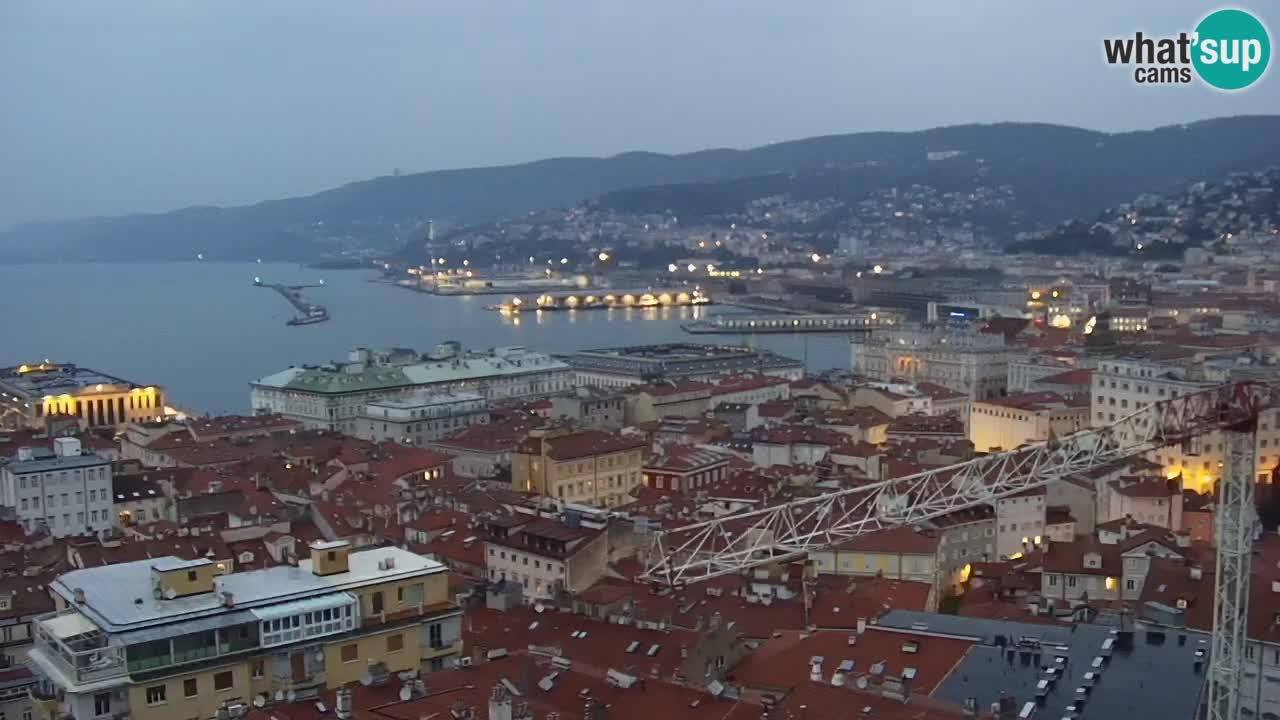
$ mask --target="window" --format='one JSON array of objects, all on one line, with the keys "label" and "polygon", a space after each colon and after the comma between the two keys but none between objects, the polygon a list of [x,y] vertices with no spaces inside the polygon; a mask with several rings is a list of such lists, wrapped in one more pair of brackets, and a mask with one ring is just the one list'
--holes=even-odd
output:
[{"label": "window", "polygon": [[189,570],[187,574],[187,580],[194,583],[197,579],[197,572],[193,570]]},{"label": "window", "polygon": [[1055,575],[1048,575],[1048,582],[1049,586],[1056,586],[1058,577]]},{"label": "window", "polygon": [[402,633],[397,633],[386,637],[387,652],[397,652],[403,649],[404,645],[404,638]]},{"label": "window", "polygon": [[94,711],[95,715],[108,715],[111,711],[111,693],[99,693],[94,695]]},{"label": "window", "polygon": [[347,663],[356,662],[358,659],[358,646],[354,643],[343,645],[340,651],[340,655],[342,662]]},{"label": "window", "polygon": [[157,685],[155,686],[147,687],[145,691],[145,701],[147,705],[158,705],[166,702],[166,685]]},{"label": "window", "polygon": [[224,691],[232,689],[234,685],[234,677],[232,671],[225,671],[214,674],[214,689],[217,691]]},{"label": "window", "polygon": [[265,662],[262,660],[254,660],[251,665],[251,671],[252,677],[256,679],[264,677],[265,673]]},{"label": "window", "polygon": [[185,680],[184,679],[183,687],[184,697],[188,698],[195,697],[198,693],[198,680],[195,678],[190,678]]},{"label": "window", "polygon": [[429,626],[429,643],[432,648],[439,648],[443,647],[442,632],[442,625],[439,623],[434,623]]}]

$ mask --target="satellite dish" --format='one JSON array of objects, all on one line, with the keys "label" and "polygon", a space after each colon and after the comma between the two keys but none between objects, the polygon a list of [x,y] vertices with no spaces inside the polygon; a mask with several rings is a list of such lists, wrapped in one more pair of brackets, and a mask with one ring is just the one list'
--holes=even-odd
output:
[{"label": "satellite dish", "polygon": [[370,674],[366,673],[360,680],[361,684],[367,687],[368,686],[372,685],[373,679]]},{"label": "satellite dish", "polygon": [[860,689],[867,689],[868,683],[866,676],[859,676],[855,682],[855,685]]},{"label": "satellite dish", "polygon": [[259,708],[264,707],[266,703],[266,699],[263,694],[259,694],[254,697],[253,702],[254,707]]},{"label": "satellite dish", "polygon": [[203,261],[204,259],[204,254],[202,253],[198,253],[197,256],[197,260],[199,261]]},{"label": "satellite dish", "polygon": [[401,701],[409,701],[412,697],[412,690],[407,686],[402,686],[399,692],[399,697]]},{"label": "satellite dish", "polygon": [[286,700],[291,703],[296,700],[296,692],[291,689],[286,692]]},{"label": "satellite dish", "polygon": [[284,698],[284,692],[281,690],[277,690],[274,695],[276,701],[282,701]]}]

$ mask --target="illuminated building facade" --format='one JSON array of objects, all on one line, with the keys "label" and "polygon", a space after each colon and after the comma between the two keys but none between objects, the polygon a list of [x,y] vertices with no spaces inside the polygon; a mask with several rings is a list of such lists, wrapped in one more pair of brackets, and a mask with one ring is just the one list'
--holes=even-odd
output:
[{"label": "illuminated building facade", "polygon": [[[1267,374],[1273,368],[1261,368],[1261,374],[1248,372],[1242,358],[1231,356],[1209,359],[1190,354],[1178,359],[1151,359],[1136,357],[1120,357],[1099,362],[1094,374],[1091,395],[1091,422],[1094,427],[1103,426],[1132,413],[1150,403],[1196,392],[1229,381],[1245,379],[1275,380]],[[1160,464],[1166,478],[1181,477],[1184,488],[1202,492],[1210,491],[1222,472],[1224,441],[1222,433],[1214,432],[1192,438],[1187,443],[1165,447],[1152,454],[1151,460]],[[1280,411],[1268,410],[1260,414],[1256,435],[1255,466],[1259,482],[1267,482],[1280,461]]]},{"label": "illuminated building facade", "polygon": [[56,364],[47,361],[0,369],[0,428],[41,428],[49,416],[77,417],[84,427],[123,428],[128,422],[152,420],[166,415],[163,390],[155,386],[144,386],[94,370],[70,364]]},{"label": "illuminated building facade", "polygon": [[856,334],[851,341],[851,372],[881,382],[897,381],[933,383],[965,394],[972,400],[983,400],[1001,397],[1006,393],[1008,378],[1008,364],[1016,349],[1005,346],[1003,336],[921,328]]}]

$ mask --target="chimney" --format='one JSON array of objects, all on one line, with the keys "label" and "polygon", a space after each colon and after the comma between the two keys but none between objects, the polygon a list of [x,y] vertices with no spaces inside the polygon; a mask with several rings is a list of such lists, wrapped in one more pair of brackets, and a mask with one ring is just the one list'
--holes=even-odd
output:
[{"label": "chimney", "polygon": [[512,698],[509,692],[502,684],[494,686],[490,696],[488,716],[489,720],[513,720]]},{"label": "chimney", "polygon": [[335,715],[338,720],[350,720],[353,716],[353,707],[351,690],[346,687],[340,687],[336,693],[336,700]]}]

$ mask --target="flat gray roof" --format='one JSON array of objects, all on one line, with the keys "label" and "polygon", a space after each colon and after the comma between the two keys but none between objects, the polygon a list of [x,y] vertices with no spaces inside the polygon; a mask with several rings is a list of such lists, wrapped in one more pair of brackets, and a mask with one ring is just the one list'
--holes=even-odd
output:
[{"label": "flat gray roof", "polygon": [[[1067,705],[1082,707],[1081,717],[1103,720],[1132,720],[1136,718],[1159,718],[1163,720],[1194,720],[1206,684],[1209,646],[1205,635],[1137,623],[1128,646],[1123,644],[1117,628],[1094,624],[1036,624],[894,610],[879,619],[878,626],[917,632],[977,638],[977,642],[932,695],[958,704],[975,697],[979,710],[988,708],[1002,696],[1014,697],[1018,708],[1037,699],[1037,684],[1046,678],[1045,668],[1057,666],[1059,678],[1050,683],[1034,718],[1059,718],[1067,716]],[[1110,654],[1103,653],[1103,645],[1110,639],[1115,647]],[[1076,689],[1090,685],[1081,702]],[[1196,669],[1197,651],[1203,651],[1202,664]],[[1086,672],[1096,674],[1091,684],[1085,681]],[[1036,643],[1018,644],[1023,639],[1035,639]],[[1097,668],[1093,663],[1098,657],[1104,658]]]},{"label": "flat gray roof", "polygon": [[[152,592],[152,565],[169,565],[187,562],[173,556],[71,571],[60,576],[49,586],[107,633],[116,633],[224,614],[395,580],[444,572],[445,565],[398,548],[386,547],[353,552],[349,556],[349,572],[317,577],[311,570],[310,560],[302,560],[298,566],[283,566],[225,575],[215,579],[215,592],[171,599],[156,599]],[[72,602],[76,588],[84,591],[86,603],[77,607]],[[222,604],[221,592],[232,592],[234,607],[229,609]],[[393,568],[380,569],[380,561],[394,559]]]},{"label": "flat gray roof", "polygon": [[26,461],[11,461],[6,466],[13,474],[23,474],[36,473],[109,465],[111,461],[103,457],[90,454],[89,455],[44,457]]}]

